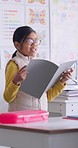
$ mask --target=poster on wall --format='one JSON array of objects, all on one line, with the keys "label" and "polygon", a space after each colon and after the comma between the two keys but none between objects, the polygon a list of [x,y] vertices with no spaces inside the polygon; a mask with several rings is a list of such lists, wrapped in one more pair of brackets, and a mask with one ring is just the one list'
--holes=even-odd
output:
[{"label": "poster on wall", "polygon": [[[6,63],[7,63],[15,49],[14,48],[13,42],[12,37],[13,39],[13,34],[16,28],[25,24],[24,21],[25,19],[24,16],[25,18],[24,13],[24,0],[0,0],[0,21],[1,19],[0,24],[0,67],[1,69],[5,68]],[[23,11],[20,11],[21,10]]]},{"label": "poster on wall", "polygon": [[52,0],[50,5],[52,9],[49,10],[51,10],[50,15],[51,13],[51,42],[52,40],[51,45],[51,59],[52,61],[57,63],[58,64],[59,64],[66,61],[73,60],[77,60],[78,58],[78,1],[76,0],[71,1],[71,0],[67,1],[69,0],[63,0],[59,1],[61,0],[54,1],[56,0]]},{"label": "poster on wall", "polygon": [[38,37],[41,41],[41,42],[38,48],[38,55],[37,53],[38,58],[47,59],[49,59],[50,55],[49,54],[49,49],[50,51],[49,46],[49,33],[47,29],[46,31],[46,27],[41,27],[41,28],[39,27],[35,27],[35,29],[38,35]]},{"label": "poster on wall", "polygon": [[[0,4],[0,21],[1,19],[0,26],[0,46],[12,46],[12,38],[14,30],[19,26],[24,25],[24,9],[23,9],[24,7],[20,5],[16,6],[17,5],[11,5],[7,4],[7,5],[2,4],[1,6]],[[21,10],[23,11],[20,11]]]},{"label": "poster on wall", "polygon": [[26,3],[30,5],[31,7],[31,5],[34,6],[34,5],[37,6],[42,6],[42,7],[44,6],[48,6],[48,0],[26,0]]},{"label": "poster on wall", "polygon": [[48,19],[48,9],[40,7],[41,8],[37,7],[33,6],[35,7],[27,7],[26,10],[26,23],[30,25],[39,27],[40,26],[44,26],[44,27],[48,25],[49,22],[47,21]]},{"label": "poster on wall", "polygon": [[15,51],[14,48],[10,47],[12,48],[6,48],[0,49],[0,54],[1,54],[0,58],[1,56],[0,62],[1,66],[0,67],[1,69],[5,69],[6,65],[8,62],[12,57],[12,55],[14,52]]},{"label": "poster on wall", "polygon": [[37,33],[39,38],[41,41],[41,43],[38,48],[38,52],[37,56],[40,58],[47,59],[49,60],[50,59],[49,52],[50,52],[49,45],[50,44],[49,41],[49,4],[48,2],[50,1],[42,0],[26,0],[26,24],[31,27],[35,30],[36,30]]},{"label": "poster on wall", "polygon": [[12,3],[17,4],[24,4],[24,0],[0,0],[0,3],[6,4],[10,3],[8,4],[14,4]]}]

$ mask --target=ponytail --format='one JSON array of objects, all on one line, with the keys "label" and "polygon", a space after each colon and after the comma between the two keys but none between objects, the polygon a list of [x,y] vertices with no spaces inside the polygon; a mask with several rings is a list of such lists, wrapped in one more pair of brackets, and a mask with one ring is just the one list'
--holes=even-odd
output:
[{"label": "ponytail", "polygon": [[12,58],[14,58],[16,56],[17,50],[13,53]]}]

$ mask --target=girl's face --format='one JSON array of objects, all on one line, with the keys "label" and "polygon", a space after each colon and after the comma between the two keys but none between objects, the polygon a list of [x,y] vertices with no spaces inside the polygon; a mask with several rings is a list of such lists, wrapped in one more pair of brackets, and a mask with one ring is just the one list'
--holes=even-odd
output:
[{"label": "girl's face", "polygon": [[19,51],[25,56],[34,57],[35,56],[37,52],[37,48],[39,43],[39,41],[38,37],[36,33],[33,32],[29,34],[26,38],[24,42],[20,44],[20,48]]}]

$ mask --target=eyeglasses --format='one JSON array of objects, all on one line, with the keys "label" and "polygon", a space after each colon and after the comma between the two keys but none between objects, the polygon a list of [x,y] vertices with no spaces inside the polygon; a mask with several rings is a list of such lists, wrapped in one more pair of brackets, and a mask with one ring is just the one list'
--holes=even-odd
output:
[{"label": "eyeglasses", "polygon": [[30,45],[34,45],[32,44],[39,45],[41,42],[41,40],[37,39],[34,40],[30,38],[26,38],[25,41],[26,42]]}]

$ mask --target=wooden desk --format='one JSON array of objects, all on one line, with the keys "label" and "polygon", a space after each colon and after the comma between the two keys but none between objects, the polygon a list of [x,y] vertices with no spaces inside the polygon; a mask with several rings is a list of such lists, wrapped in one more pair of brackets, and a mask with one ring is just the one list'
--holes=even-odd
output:
[{"label": "wooden desk", "polygon": [[76,120],[72,120],[62,119],[62,117],[54,117],[52,118],[48,118],[50,119],[46,122],[42,122],[26,124],[4,125],[1,124],[0,127],[0,145],[12,147],[21,148],[78,148],[78,121]]}]

